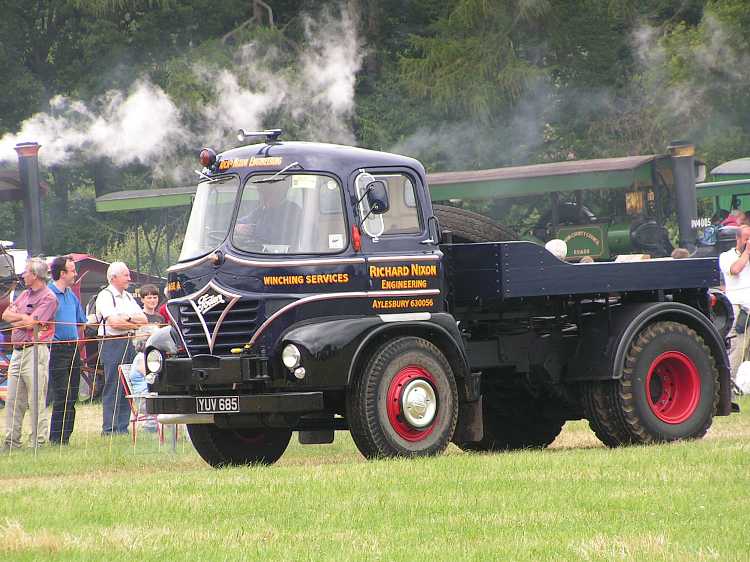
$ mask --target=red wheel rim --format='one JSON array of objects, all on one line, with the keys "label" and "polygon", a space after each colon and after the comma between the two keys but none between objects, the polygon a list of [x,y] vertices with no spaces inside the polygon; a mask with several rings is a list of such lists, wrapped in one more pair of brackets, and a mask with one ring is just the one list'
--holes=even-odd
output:
[{"label": "red wheel rim", "polygon": [[681,352],[671,351],[660,354],[651,365],[646,380],[646,391],[649,407],[656,417],[667,424],[678,424],[684,422],[692,416],[698,405],[700,397],[700,379],[698,371],[693,361]]},{"label": "red wheel rim", "polygon": [[421,381],[431,387],[435,397],[437,396],[435,379],[429,372],[418,366],[407,366],[399,371],[392,380],[389,386],[386,399],[388,419],[392,427],[399,436],[407,441],[414,442],[422,440],[432,433],[437,417],[436,412],[427,427],[416,427],[409,423],[407,414],[403,411],[404,390],[416,381]]}]

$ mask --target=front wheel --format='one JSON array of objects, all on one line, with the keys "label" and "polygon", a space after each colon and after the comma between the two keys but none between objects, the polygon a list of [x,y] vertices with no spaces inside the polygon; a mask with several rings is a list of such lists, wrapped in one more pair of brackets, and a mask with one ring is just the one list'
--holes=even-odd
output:
[{"label": "front wheel", "polygon": [[711,352],[701,337],[693,330],[683,324],[669,321],[655,322],[643,330],[631,345],[626,356],[622,375],[619,380],[597,381],[589,384],[585,404],[591,427],[600,439],[609,446],[663,442],[703,437],[711,425],[719,400],[719,375]]},{"label": "front wheel", "polygon": [[458,414],[457,390],[452,370],[446,358],[434,345],[423,339],[415,337],[400,337],[384,344],[375,351],[363,371],[350,388],[347,398],[347,416],[351,433],[356,446],[366,458],[428,456],[438,454],[445,450],[454,432]]},{"label": "front wheel", "polygon": [[214,467],[238,465],[269,465],[274,463],[282,456],[288,445],[291,438],[291,431],[283,429],[230,429],[220,428],[213,424],[188,424],[187,428],[192,443],[199,455],[209,464]]}]

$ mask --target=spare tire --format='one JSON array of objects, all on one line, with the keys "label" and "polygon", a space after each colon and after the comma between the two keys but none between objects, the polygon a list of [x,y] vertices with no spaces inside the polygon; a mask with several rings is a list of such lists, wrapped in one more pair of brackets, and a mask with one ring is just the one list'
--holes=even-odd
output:
[{"label": "spare tire", "polygon": [[475,212],[446,205],[433,204],[433,212],[440,224],[441,228],[452,232],[454,242],[462,243],[507,241],[520,239],[517,235],[509,229],[497,223],[491,218]]}]

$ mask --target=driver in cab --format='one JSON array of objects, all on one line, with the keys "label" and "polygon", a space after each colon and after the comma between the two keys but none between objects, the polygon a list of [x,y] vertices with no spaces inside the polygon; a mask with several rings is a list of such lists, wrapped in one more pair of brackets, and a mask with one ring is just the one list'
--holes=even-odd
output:
[{"label": "driver in cab", "polygon": [[259,199],[258,207],[243,216],[239,215],[235,229],[235,244],[241,249],[266,253],[294,253],[299,247],[298,231],[302,213],[300,207],[295,203],[286,198],[290,186],[289,182],[259,182],[253,186],[257,188]]}]

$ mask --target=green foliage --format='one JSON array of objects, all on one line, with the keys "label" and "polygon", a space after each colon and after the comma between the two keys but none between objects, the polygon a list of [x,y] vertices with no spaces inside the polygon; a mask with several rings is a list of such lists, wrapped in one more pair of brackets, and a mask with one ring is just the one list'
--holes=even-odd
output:
[{"label": "green foliage", "polygon": [[[136,231],[132,228],[121,234],[111,234],[108,243],[100,252],[99,257],[106,261],[123,261],[134,270],[139,263],[141,272],[159,275],[175,262],[178,257],[184,235],[182,231],[175,234],[175,230],[165,227],[155,227],[139,230],[138,248],[136,245]],[[169,259],[167,259],[167,244],[169,244]]]},{"label": "green foliage", "polygon": [[77,8],[100,16],[128,10],[137,10],[153,8],[157,8],[166,9],[174,7],[177,2],[174,0],[72,0],[72,4]]},{"label": "green foliage", "polygon": [[[104,240],[103,229],[97,219],[94,202],[94,188],[89,182],[76,187],[68,193],[67,209],[62,207],[58,198],[51,196],[43,200],[43,235],[45,252],[49,255],[55,255],[73,252],[98,254],[98,250]],[[112,224],[109,228],[116,227]]]},{"label": "green foliage", "polygon": [[463,114],[473,118],[490,119],[515,104],[543,70],[533,63],[534,51],[538,41],[530,32],[534,24],[549,11],[550,3],[545,0],[526,0],[519,2],[500,0],[460,0],[449,15],[435,23],[434,34],[427,36],[412,36],[412,44],[415,54],[403,56],[401,60],[402,75],[412,94],[429,100],[446,115]]}]

